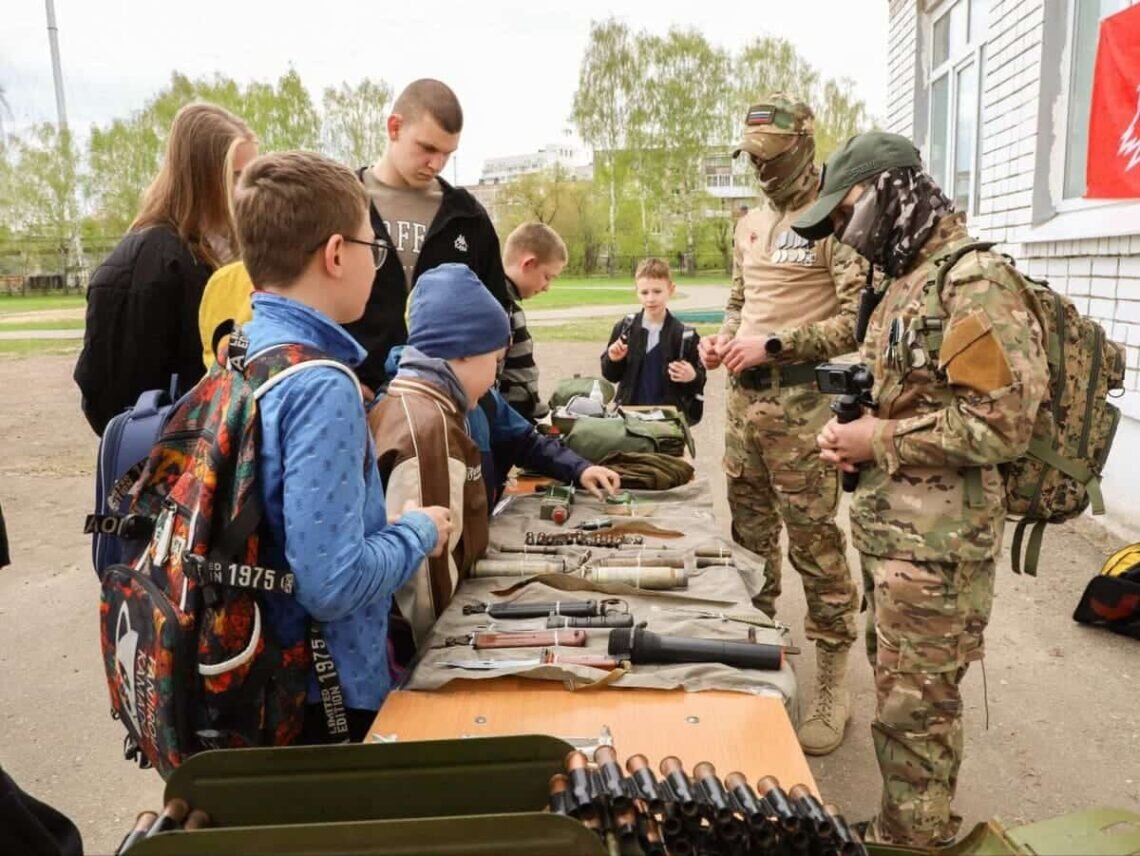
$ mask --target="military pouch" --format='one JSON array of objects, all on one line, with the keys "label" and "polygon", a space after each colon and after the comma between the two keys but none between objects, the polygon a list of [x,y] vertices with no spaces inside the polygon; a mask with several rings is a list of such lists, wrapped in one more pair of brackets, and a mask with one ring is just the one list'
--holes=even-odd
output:
[{"label": "military pouch", "polygon": [[662,418],[652,419],[619,410],[618,415],[611,417],[578,417],[565,441],[567,447],[593,463],[597,463],[610,454],[616,452],[649,452],[682,457],[687,449],[693,454],[693,441],[683,416],[660,411]]}]

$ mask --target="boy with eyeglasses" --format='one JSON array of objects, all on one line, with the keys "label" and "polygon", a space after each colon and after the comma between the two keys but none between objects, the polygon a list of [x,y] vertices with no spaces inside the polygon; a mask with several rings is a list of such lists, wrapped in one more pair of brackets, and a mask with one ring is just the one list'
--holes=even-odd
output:
[{"label": "boy with eyeglasses", "polygon": [[[252,299],[252,319],[244,328],[250,356],[275,347],[300,347],[322,354],[322,364],[297,364],[307,370],[282,372],[258,400],[259,437],[256,472],[263,510],[259,559],[267,566],[287,568],[296,576],[295,597],[265,595],[267,627],[285,649],[304,639],[312,620],[319,621],[342,683],[350,739],[361,741],[390,687],[387,622],[393,596],[429,555],[442,552],[451,534],[451,511],[418,502],[397,506],[401,517],[389,522],[360,390],[351,370],[366,354],[341,326],[360,317],[370,293],[376,260],[365,195],[353,172],[313,153],[288,152],[261,157],[246,168],[235,192],[235,212],[245,265],[257,288]],[[329,738],[314,672],[301,741],[321,742]]]},{"label": "boy with eyeglasses", "polygon": [[[199,308],[199,329],[202,345],[204,366],[208,370],[215,360],[222,344],[226,342],[233,329],[244,325],[250,321],[253,315],[251,299],[255,289],[245,264],[240,260],[219,268],[208,280]],[[365,244],[371,248],[374,269],[379,270],[387,258],[389,247],[381,238],[369,241],[345,238],[347,242]]]}]

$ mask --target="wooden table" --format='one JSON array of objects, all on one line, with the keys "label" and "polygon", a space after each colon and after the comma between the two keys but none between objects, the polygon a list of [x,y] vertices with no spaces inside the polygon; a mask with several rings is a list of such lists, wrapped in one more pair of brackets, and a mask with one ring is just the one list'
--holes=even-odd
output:
[{"label": "wooden table", "polygon": [[536,733],[569,738],[596,738],[607,725],[621,760],[635,753],[644,753],[655,767],[665,755],[677,755],[689,771],[701,760],[713,763],[722,777],[733,771],[743,771],[753,784],[763,775],[775,775],[786,789],[800,782],[819,793],[780,699],[725,691],[690,692],[627,688],[569,691],[557,682],[514,678],[486,680],[456,680],[436,692],[398,691],[389,694],[368,735],[393,735],[401,741]]}]

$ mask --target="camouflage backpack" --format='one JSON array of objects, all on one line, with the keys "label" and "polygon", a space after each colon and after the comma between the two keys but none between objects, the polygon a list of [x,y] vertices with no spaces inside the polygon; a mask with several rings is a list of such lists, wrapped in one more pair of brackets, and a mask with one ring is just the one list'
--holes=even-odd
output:
[{"label": "camouflage backpack", "polygon": [[191,754],[207,749],[286,744],[295,740],[302,726],[309,674],[315,662],[332,735],[348,737],[338,678],[317,624],[311,625],[309,636],[288,648],[279,645],[265,626],[262,598],[272,593],[291,596],[295,584],[291,572],[257,565],[261,503],[256,481],[259,426],[256,399],[277,382],[300,370],[321,365],[339,368],[354,378],[350,368],[299,345],[282,345],[257,354],[243,366],[242,341],[232,343],[228,359],[217,365],[178,403],[131,492],[130,512],[154,522],[152,534],[139,553],[107,568],[102,579],[101,640],[113,716],[126,726],[125,756],[157,769],[165,779]]},{"label": "camouflage backpack", "polygon": [[[1105,512],[1100,480],[1120,418],[1120,411],[1107,400],[1109,393],[1123,389],[1125,351],[1121,345],[1108,339],[1102,326],[1080,314],[1071,300],[1051,289],[1045,281],[1031,279],[1013,269],[1013,259],[1006,257],[1015,276],[1019,276],[1040,305],[1049,370],[1048,388],[1037,415],[1027,454],[1003,466],[1007,512],[1016,523],[1010,555],[1014,572],[1035,575],[1045,525],[1074,518],[1091,505],[1093,515]],[[993,242],[972,242],[947,253],[935,266],[925,288],[926,304],[925,323],[939,332],[946,314],[939,297],[947,274],[962,257],[973,251],[990,251]],[[927,349],[936,356],[941,337],[927,334]],[[967,478],[973,477],[980,491],[980,473],[972,469]]]}]

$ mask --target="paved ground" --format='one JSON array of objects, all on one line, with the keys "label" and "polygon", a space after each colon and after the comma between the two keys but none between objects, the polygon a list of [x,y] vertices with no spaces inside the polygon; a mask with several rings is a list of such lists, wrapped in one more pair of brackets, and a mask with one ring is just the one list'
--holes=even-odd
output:
[{"label": "paved ground", "polygon": [[[110,719],[97,637],[98,591],[81,525],[91,503],[95,438],[80,415],[78,395],[70,379],[74,356],[38,356],[20,359],[0,357],[0,439],[0,495],[12,542],[14,565],[0,572],[0,761],[29,791],[62,809],[79,823],[90,854],[110,853],[137,812],[160,804],[162,785],[157,775],[121,761],[122,728]],[[957,806],[970,824],[997,814],[1014,823],[1045,818],[1101,803],[1140,811],[1140,725],[1136,711],[1140,643],[1075,626],[1069,617],[1084,585],[1118,543],[1088,520],[1050,530],[1039,580],[1023,580],[1001,568],[994,617],[987,639],[989,726],[987,730],[982,669],[973,668],[966,680],[967,753]],[[868,666],[856,657],[853,679],[855,714],[845,744],[831,757],[811,761],[822,792],[855,819],[872,813],[880,786],[867,730],[874,703]],[[706,421],[697,429],[698,469],[713,480],[718,513],[727,520],[718,462],[722,451],[723,375],[715,374],[709,384]],[[537,350],[547,388],[560,376],[595,370],[597,345],[559,342]],[[804,607],[801,588],[789,579],[780,617],[800,630]],[[813,680],[811,656],[803,656],[797,663],[804,686]],[[764,734],[740,735],[741,740],[764,740]]]}]

